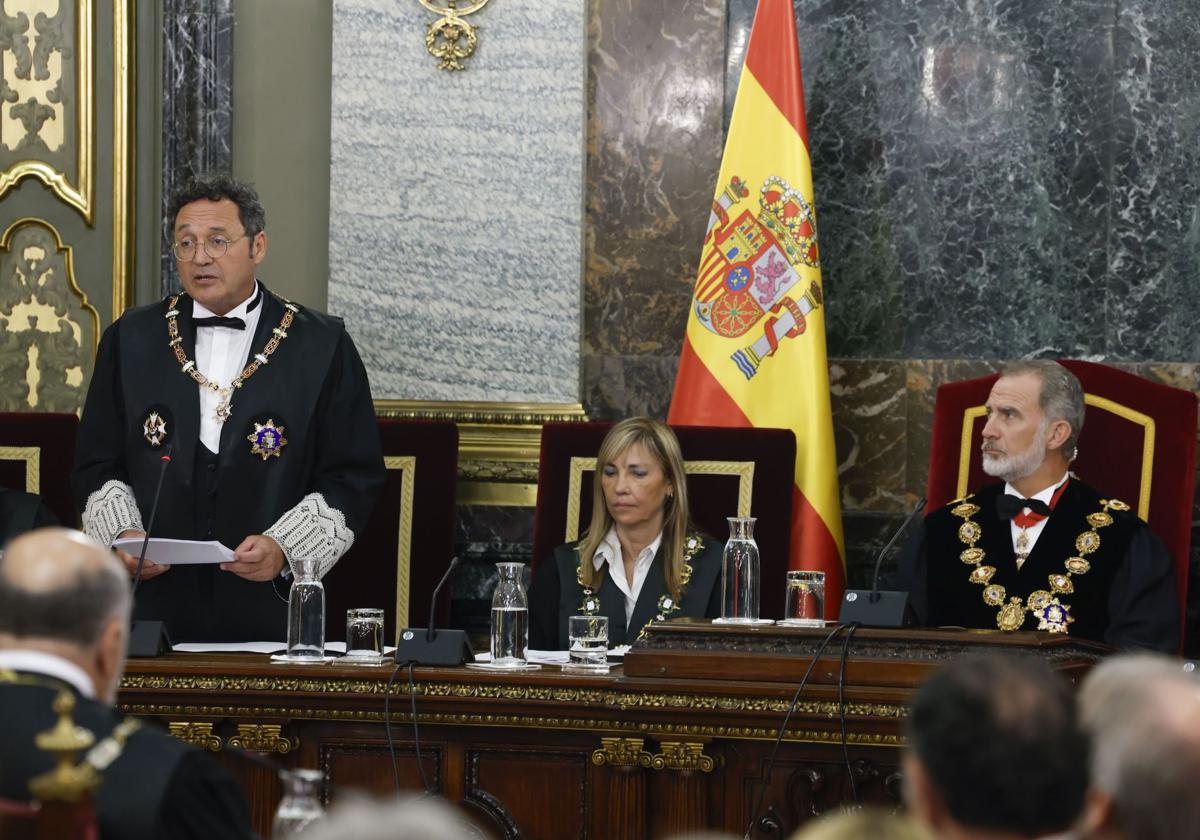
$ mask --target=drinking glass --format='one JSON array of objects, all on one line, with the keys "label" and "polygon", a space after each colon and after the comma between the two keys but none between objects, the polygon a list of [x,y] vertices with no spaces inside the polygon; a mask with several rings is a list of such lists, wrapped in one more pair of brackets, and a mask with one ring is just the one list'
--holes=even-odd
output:
[{"label": "drinking glass", "polygon": [[600,615],[575,615],[568,618],[569,654],[568,670],[596,673],[606,673],[610,670],[607,661],[609,617]]},{"label": "drinking glass", "polygon": [[323,585],[316,575],[320,564],[314,559],[295,559],[290,562],[294,573],[288,604],[287,653],[289,658],[321,660],[324,656],[325,628],[325,594]]},{"label": "drinking glass", "polygon": [[787,571],[786,576],[786,601],[784,619],[785,623],[796,626],[824,627],[825,573],[818,571]]},{"label": "drinking glass", "polygon": [[524,563],[496,563],[499,578],[493,596],[490,629],[490,649],[493,667],[519,667],[525,665],[528,640],[528,602],[523,580]]},{"label": "drinking glass", "polygon": [[353,608],[346,611],[346,656],[367,659],[380,659],[383,654],[384,610],[375,608]]}]

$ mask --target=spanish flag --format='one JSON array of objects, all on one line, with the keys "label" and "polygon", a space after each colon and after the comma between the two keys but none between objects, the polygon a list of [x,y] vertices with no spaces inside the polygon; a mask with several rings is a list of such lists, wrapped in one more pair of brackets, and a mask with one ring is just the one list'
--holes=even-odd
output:
[{"label": "spanish flag", "polygon": [[[742,72],[702,252],[668,422],[675,424],[791,428],[797,439],[790,568],[826,572],[826,617],[836,617],[845,583],[844,551],[829,387],[819,245],[796,29],[791,0],[759,0]],[[765,592],[784,582],[764,581]]]}]

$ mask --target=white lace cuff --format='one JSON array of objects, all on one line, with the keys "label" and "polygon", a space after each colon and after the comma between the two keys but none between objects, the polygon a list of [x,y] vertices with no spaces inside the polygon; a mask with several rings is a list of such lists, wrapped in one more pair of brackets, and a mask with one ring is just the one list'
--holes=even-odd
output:
[{"label": "white lace cuff", "polygon": [[289,564],[296,558],[317,559],[319,568],[318,576],[322,578],[354,543],[354,534],[347,526],[342,512],[330,506],[320,493],[310,493],[303,498],[300,503],[288,511],[264,533],[280,545]]},{"label": "white lace cuff", "polygon": [[83,531],[99,544],[106,547],[110,546],[121,533],[127,530],[144,530],[135,495],[132,488],[126,483],[116,480],[110,480],[89,496],[82,517]]}]

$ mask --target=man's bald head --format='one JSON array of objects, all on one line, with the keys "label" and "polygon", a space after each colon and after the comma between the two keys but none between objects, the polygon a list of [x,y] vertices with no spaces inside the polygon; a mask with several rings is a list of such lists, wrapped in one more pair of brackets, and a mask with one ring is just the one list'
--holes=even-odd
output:
[{"label": "man's bald head", "polygon": [[19,643],[24,640],[41,640],[65,642],[88,649],[97,642],[105,626],[115,617],[127,620],[130,608],[129,583],[118,560],[81,533],[69,529],[49,528],[27,533],[9,542],[0,563],[0,635],[11,637]]}]

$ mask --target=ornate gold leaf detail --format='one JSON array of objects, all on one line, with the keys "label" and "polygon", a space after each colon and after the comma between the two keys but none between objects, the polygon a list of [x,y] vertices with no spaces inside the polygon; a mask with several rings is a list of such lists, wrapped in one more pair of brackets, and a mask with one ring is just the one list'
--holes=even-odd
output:
[{"label": "ornate gold leaf detail", "polygon": [[1100,547],[1101,541],[1099,534],[1093,530],[1081,533],[1076,539],[1075,546],[1078,552],[1082,555],[1086,555],[1094,552]]},{"label": "ornate gold leaf detail", "polygon": [[971,545],[981,537],[981,528],[977,523],[970,521],[966,521],[959,526],[958,533],[960,540]]},{"label": "ornate gold leaf detail", "polygon": [[591,756],[592,763],[598,766],[608,765],[615,766],[638,766],[642,763],[643,757],[648,758],[648,754],[643,751],[644,740],[640,738],[601,737],[601,748],[594,751]]},{"label": "ornate gold leaf detail", "polygon": [[274,724],[249,724],[237,723],[238,734],[229,739],[230,745],[253,752],[277,752],[281,754],[287,754],[298,746],[297,740],[293,738],[286,738],[281,735],[282,726]]},{"label": "ornate gold leaf detail", "polygon": [[716,765],[714,759],[703,752],[704,744],[697,742],[681,742],[663,741],[660,747],[662,751],[651,756],[643,752],[642,766],[657,770],[671,769],[670,770],[710,773]]},{"label": "ornate gold leaf detail", "polygon": [[1081,557],[1071,557],[1066,560],[1064,564],[1068,571],[1076,575],[1082,575],[1087,573],[1090,569],[1090,565],[1089,561]]},{"label": "ornate gold leaf detail", "polygon": [[1028,608],[1032,610],[1039,610],[1043,608],[1054,600],[1052,594],[1045,590],[1036,590],[1028,596],[1027,603]]},{"label": "ornate gold leaf detail", "polygon": [[1114,520],[1111,515],[1104,511],[1089,514],[1086,518],[1090,525],[1094,528],[1101,528],[1112,524]]},{"label": "ornate gold leaf detail", "polygon": [[1005,587],[997,584],[993,584],[986,587],[983,594],[983,598],[985,602],[992,606],[999,606],[1004,603],[1006,595]]},{"label": "ornate gold leaf detail", "polygon": [[951,509],[951,513],[956,516],[966,519],[980,511],[980,507],[973,503],[966,502],[958,505]]},{"label": "ornate gold leaf detail", "polygon": [[983,560],[985,556],[985,551],[977,547],[971,547],[960,553],[960,558],[963,563],[971,565],[977,564]]},{"label": "ornate gold leaf detail", "polygon": [[1117,499],[1112,499],[1110,500],[1101,500],[1101,503],[1110,509],[1124,512],[1130,510],[1130,506],[1126,503]]},{"label": "ornate gold leaf detail", "polygon": [[997,624],[1002,631],[1011,632],[1018,630],[1025,621],[1026,611],[1022,606],[1019,598],[1015,597],[998,611]]},{"label": "ornate gold leaf detail", "polygon": [[981,584],[987,584],[995,574],[997,568],[990,566],[979,566],[972,571],[970,575],[971,582]]},{"label": "ornate gold leaf detail", "polygon": [[1057,594],[1071,594],[1074,590],[1073,584],[1069,575],[1061,574],[1051,574],[1049,577],[1050,586],[1052,591]]},{"label": "ornate gold leaf detail", "polygon": [[171,735],[180,740],[211,752],[220,752],[223,746],[223,739],[213,733],[213,724],[209,722],[181,721],[170,721],[168,727]]}]

